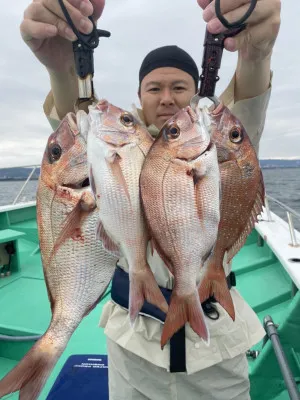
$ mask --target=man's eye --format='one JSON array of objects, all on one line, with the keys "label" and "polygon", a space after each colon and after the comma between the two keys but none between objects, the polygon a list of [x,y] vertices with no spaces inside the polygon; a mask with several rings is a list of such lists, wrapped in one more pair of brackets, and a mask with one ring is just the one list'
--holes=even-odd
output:
[{"label": "man's eye", "polygon": [[174,88],[176,91],[182,91],[186,90],[185,87],[178,86]]},{"label": "man's eye", "polygon": [[150,88],[149,91],[152,92],[157,92],[161,89],[157,88]]}]

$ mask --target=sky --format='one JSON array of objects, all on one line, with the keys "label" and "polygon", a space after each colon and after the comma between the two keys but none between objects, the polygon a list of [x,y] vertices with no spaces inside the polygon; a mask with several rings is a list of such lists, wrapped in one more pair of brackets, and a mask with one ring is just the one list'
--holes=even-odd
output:
[{"label": "sky", "polygon": [[[122,108],[130,109],[132,103],[138,104],[137,89],[139,67],[145,55],[154,48],[175,43],[191,54],[201,71],[205,25],[202,15],[202,11],[195,0],[106,0],[106,7],[97,27],[111,31],[111,39],[101,39],[99,46],[95,51],[95,72],[94,83],[97,95]],[[1,24],[2,31],[0,67],[0,168],[36,164],[40,163],[48,138],[52,131],[42,107],[50,88],[48,73],[22,40],[19,29],[24,11],[31,2],[27,0],[19,0],[15,2],[0,1],[2,5]],[[300,158],[300,86],[299,69],[300,55],[299,48],[300,26],[299,22],[300,2],[283,0],[282,5],[281,26],[272,57],[272,66],[273,76],[271,97],[267,113],[265,126],[260,146],[260,158]],[[224,51],[220,73],[221,80],[217,84],[216,95],[220,95],[230,81],[234,73],[238,54]]]}]

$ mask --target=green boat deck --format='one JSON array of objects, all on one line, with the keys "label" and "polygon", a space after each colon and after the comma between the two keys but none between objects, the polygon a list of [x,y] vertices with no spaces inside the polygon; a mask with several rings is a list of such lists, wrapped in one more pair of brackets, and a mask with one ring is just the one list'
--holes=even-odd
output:
[{"label": "green boat deck", "polygon": [[[11,257],[19,260],[12,260],[12,275],[0,279],[0,334],[16,336],[41,335],[47,330],[51,317],[51,312],[44,280],[38,243],[37,226],[35,218],[35,206],[31,207],[0,213],[0,243],[3,235],[10,233],[10,241],[16,234],[17,254]],[[271,315],[275,323],[279,325],[280,336],[295,377],[300,388],[300,303],[299,292],[293,291],[292,281],[279,261],[269,247],[259,235],[256,230],[249,236],[246,244],[234,258],[233,266],[237,279],[237,288],[262,321],[266,315]],[[284,400],[289,399],[270,341],[264,347],[262,342],[254,347],[261,352],[256,360],[249,359],[249,367],[251,382],[251,400]],[[106,354],[106,342],[103,329],[99,328],[98,323],[104,303],[109,300],[109,294],[82,322],[72,337],[66,349],[54,369],[39,398],[45,399],[63,365],[69,356],[75,354]],[[10,371],[27,352],[34,342],[9,342],[0,340],[0,378]],[[14,393],[5,397],[13,400],[18,398],[18,394]]]}]

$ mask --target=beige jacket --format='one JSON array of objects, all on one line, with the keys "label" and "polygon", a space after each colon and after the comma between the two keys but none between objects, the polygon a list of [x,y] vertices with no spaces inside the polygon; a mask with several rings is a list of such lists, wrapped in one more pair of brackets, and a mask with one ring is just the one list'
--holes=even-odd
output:
[{"label": "beige jacket", "polygon": [[[236,313],[236,319],[234,323],[221,306],[216,304],[221,317],[216,321],[206,318],[210,334],[210,343],[208,347],[190,327],[188,323],[186,327],[186,361],[187,373],[191,374],[220,362],[234,357],[245,352],[261,340],[264,336],[265,332],[257,316],[234,287],[231,291]],[[163,325],[158,321],[145,316],[139,315],[133,327],[129,324],[128,311],[111,301],[104,306],[100,320],[100,327],[104,328],[106,335],[117,344],[156,365],[169,371],[169,344],[161,351],[160,342]],[[264,127],[266,114],[271,92],[271,82],[268,90],[260,96],[235,103],[234,96],[235,75],[229,85],[220,98],[231,111],[243,124],[257,152],[259,151],[259,143]],[[172,288],[173,278],[156,251],[153,255],[148,247],[148,262],[159,285],[168,288]],[[51,91],[44,102],[44,111],[54,131],[60,123],[54,103]],[[142,111],[134,107],[132,113],[143,123]],[[146,127],[154,137],[158,132],[155,126]],[[128,273],[128,266],[125,259],[120,259],[119,263]],[[224,265],[227,276],[231,269],[231,265]],[[201,272],[199,271],[198,282],[201,278]]]}]

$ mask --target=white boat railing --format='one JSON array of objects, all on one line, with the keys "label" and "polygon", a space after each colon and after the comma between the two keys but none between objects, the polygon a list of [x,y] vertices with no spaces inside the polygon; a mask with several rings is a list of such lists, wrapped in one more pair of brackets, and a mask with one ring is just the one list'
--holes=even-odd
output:
[{"label": "white boat railing", "polygon": [[24,184],[20,190],[18,194],[15,198],[13,202],[13,205],[15,205],[21,196],[25,189],[27,185],[37,168],[41,166],[39,165],[35,165],[31,166],[26,166],[26,168],[32,168],[32,169]]},{"label": "white boat railing", "polygon": [[266,195],[265,202],[267,216],[268,218],[268,222],[273,222],[270,210],[269,201],[267,200],[270,200],[286,211],[287,215],[289,229],[292,243],[291,244],[292,247],[299,247],[300,245],[297,240],[293,221],[293,217],[297,218],[300,222],[300,214],[288,206],[276,199],[268,195]]},{"label": "white boat railing", "polygon": [[[26,188],[32,177],[37,169],[38,168],[40,168],[40,164],[35,164],[37,165],[29,165],[14,167],[15,168],[28,168],[29,172],[29,174],[21,189],[19,191],[17,195],[14,199],[12,203],[9,204],[16,205],[20,198]],[[30,201],[29,199],[28,202]]]},{"label": "white boat railing", "polygon": [[[300,245],[297,240],[293,221],[293,217],[297,218],[300,223],[300,214],[288,206],[278,200],[274,198],[269,195],[266,195],[265,200],[265,208],[267,214],[268,222],[272,222],[272,216],[270,211],[269,200],[273,202],[286,211],[287,215],[289,229],[292,243],[291,242],[292,247],[300,247]],[[31,168],[31,171],[28,176],[24,184],[15,198],[12,204],[15,205],[18,201],[36,170],[41,165],[30,165],[28,166],[22,166],[22,168]]]}]

